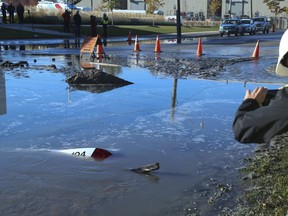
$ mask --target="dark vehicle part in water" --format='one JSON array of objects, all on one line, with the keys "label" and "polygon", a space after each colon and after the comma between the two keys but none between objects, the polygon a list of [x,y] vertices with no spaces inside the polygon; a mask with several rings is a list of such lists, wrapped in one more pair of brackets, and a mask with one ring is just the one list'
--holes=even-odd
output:
[{"label": "dark vehicle part in water", "polygon": [[160,168],[160,164],[158,163],[153,163],[155,164],[151,164],[143,166],[142,166],[138,168],[131,169],[131,171],[138,173],[148,173],[159,169]]}]

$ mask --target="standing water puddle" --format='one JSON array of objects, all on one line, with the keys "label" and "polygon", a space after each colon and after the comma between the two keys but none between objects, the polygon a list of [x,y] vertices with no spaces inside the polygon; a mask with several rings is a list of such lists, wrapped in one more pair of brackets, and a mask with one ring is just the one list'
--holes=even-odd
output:
[{"label": "standing water puddle", "polygon": [[[138,67],[121,67],[107,70],[134,84],[97,94],[86,91],[73,90],[65,81],[67,77],[62,73],[58,73],[44,68],[40,70],[18,68],[6,71],[2,69],[0,79],[1,105],[0,109],[1,159],[0,166],[2,173],[0,188],[0,214],[5,215],[115,215],[177,215],[181,211],[209,213],[218,211],[214,204],[207,205],[209,185],[222,184],[231,185],[233,189],[224,203],[214,203],[219,206],[227,205],[232,208],[239,188],[238,182],[239,174],[236,169],[242,166],[243,158],[254,149],[255,145],[241,145],[234,140],[231,128],[234,114],[244,96],[245,89],[243,82],[227,82],[231,77],[220,77],[221,81],[215,81],[192,79],[176,79],[153,73],[147,69]],[[80,148],[83,147],[98,147],[110,150],[114,155],[101,162],[62,155],[51,151],[57,149]],[[152,163],[160,162],[160,169],[148,175],[132,173],[129,169]],[[55,57],[59,67],[64,67],[76,57]],[[257,84],[248,83],[247,88],[253,89]],[[281,85],[265,84],[270,88],[276,88]],[[189,210],[182,207],[189,205]],[[185,198],[188,192],[189,201]]]}]

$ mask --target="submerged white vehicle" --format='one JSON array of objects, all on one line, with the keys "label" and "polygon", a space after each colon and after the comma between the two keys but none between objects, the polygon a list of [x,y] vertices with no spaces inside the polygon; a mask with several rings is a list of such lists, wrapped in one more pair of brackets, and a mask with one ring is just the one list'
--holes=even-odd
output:
[{"label": "submerged white vehicle", "polygon": [[37,5],[35,6],[26,6],[26,10],[29,10],[29,12],[34,13],[41,13],[49,15],[54,15],[56,16],[63,13],[66,10],[64,9],[68,9],[67,4],[61,3],[56,2],[56,3],[49,1],[39,1]]},{"label": "submerged white vehicle", "polygon": [[61,1],[57,2],[47,1],[39,1],[37,5],[33,6],[25,6],[25,14],[31,18],[38,18],[46,20],[44,21],[49,21],[54,23],[58,23],[62,21],[62,14],[67,10],[71,11],[76,10],[81,10],[81,8],[79,8],[75,5],[69,4],[67,4]]}]

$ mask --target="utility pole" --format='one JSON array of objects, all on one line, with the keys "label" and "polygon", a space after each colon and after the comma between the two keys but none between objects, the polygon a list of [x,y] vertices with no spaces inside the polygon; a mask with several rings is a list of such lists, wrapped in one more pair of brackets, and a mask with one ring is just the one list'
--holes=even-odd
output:
[{"label": "utility pole", "polygon": [[242,0],[242,17],[244,14],[244,0]]},{"label": "utility pole", "polygon": [[93,12],[94,10],[93,0],[91,0],[91,8]]},{"label": "utility pole", "polygon": [[233,18],[231,17],[232,11],[232,0],[230,0],[229,5],[229,18]]},{"label": "utility pole", "polygon": [[181,27],[180,12],[180,0],[177,0],[177,10],[176,14],[177,18],[177,44],[180,44],[181,42]]},{"label": "utility pole", "polygon": [[253,17],[253,11],[252,0],[250,0],[251,14],[251,20]]}]

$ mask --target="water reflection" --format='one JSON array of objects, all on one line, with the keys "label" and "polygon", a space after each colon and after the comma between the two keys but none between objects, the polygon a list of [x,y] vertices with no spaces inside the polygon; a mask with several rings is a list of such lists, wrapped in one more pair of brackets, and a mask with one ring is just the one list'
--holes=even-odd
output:
[{"label": "water reflection", "polygon": [[[18,70],[6,72],[7,84],[10,87],[6,106],[5,74],[0,75],[0,111],[10,108],[8,114],[1,117],[0,125],[1,131],[2,170],[5,174],[0,189],[3,193],[1,200],[0,212],[21,215],[39,214],[58,210],[59,215],[76,215],[82,212],[84,216],[96,211],[98,215],[169,215],[161,212],[164,208],[168,208],[183,195],[182,193],[191,187],[192,194],[188,201],[194,201],[200,207],[198,194],[194,195],[205,180],[212,177],[222,183],[230,183],[236,176],[235,171],[244,154],[251,152],[251,146],[238,145],[232,136],[231,125],[235,111],[243,97],[245,90],[242,83],[232,82],[230,80],[236,76],[246,80],[252,72],[259,77],[263,77],[263,64],[253,65],[249,63],[234,65],[221,78],[230,82],[214,82],[205,80],[179,79],[167,77],[159,71],[151,72],[139,66],[155,63],[154,54],[145,57],[142,53],[117,58],[109,55],[110,59],[87,61],[93,68],[97,67],[108,73],[118,75],[137,84],[101,94],[92,94],[82,91],[71,91],[63,80],[71,68],[65,69],[65,75],[43,70],[30,70],[26,72],[31,78],[23,80],[23,77],[16,76]],[[119,149],[119,154],[103,163],[97,164],[75,159],[37,151],[37,149],[58,149],[88,146],[96,146]],[[161,171],[151,175],[140,176],[122,170],[134,163],[150,162],[157,159],[161,164]],[[73,55],[55,56],[55,64],[67,66],[67,61],[72,61],[72,66],[81,69],[79,56]],[[37,59],[37,64],[50,64],[51,56],[43,56]],[[138,68],[116,66],[120,61],[122,65],[127,63]],[[256,84],[244,82],[247,88],[253,88]],[[207,206],[207,200],[202,206],[214,209],[213,205]],[[28,152],[13,151],[20,148]],[[20,59],[24,56],[16,56],[11,57]],[[35,209],[26,209],[33,205]],[[20,201],[22,206],[15,206]],[[31,152],[25,149],[36,149]],[[261,79],[267,81],[270,77]],[[46,205],[42,205],[44,198]]]},{"label": "water reflection", "polygon": [[0,50],[18,50],[22,51],[27,50],[42,50],[50,48],[65,48],[71,49],[76,48],[80,48],[81,42],[81,40],[79,39],[71,40],[67,40],[65,39],[60,42],[54,43],[47,43],[43,44],[39,43],[32,44],[34,43],[24,44],[18,44],[17,42],[12,44],[1,44],[0,46]]},{"label": "water reflection", "polygon": [[0,115],[6,114],[7,113],[6,96],[6,92],[5,77],[5,73],[0,73]]},{"label": "water reflection", "polygon": [[[114,80],[112,80],[117,78],[117,75],[119,75],[122,71],[120,65],[112,64],[114,60],[109,57],[109,58],[101,53],[97,54],[97,58],[91,58],[91,53],[81,53],[80,62],[78,59],[83,70],[79,77],[78,76],[78,75],[74,78],[80,78],[82,80],[83,77],[87,77],[87,81],[92,79],[97,83],[93,84],[74,84],[70,86],[69,87],[69,92],[70,90],[74,90],[87,91],[93,93],[101,93],[125,86],[126,84],[118,83]],[[105,76],[100,74],[93,78],[93,74],[97,71],[94,70],[96,69],[100,70],[106,74]],[[111,80],[108,75],[113,75],[111,76],[116,77]],[[106,83],[109,78],[111,83]],[[85,81],[82,83],[86,83]]]},{"label": "water reflection", "polygon": [[70,41],[68,40],[64,40],[64,48],[70,48]]},{"label": "water reflection", "polygon": [[123,63],[123,59],[119,59],[118,57],[111,55],[108,56],[100,54],[97,54],[97,58],[91,58],[91,55],[89,54],[82,54],[80,61],[79,61],[82,68],[85,70],[97,69],[112,75],[116,76],[122,73],[122,69],[121,64]]},{"label": "water reflection", "polygon": [[107,39],[105,38],[103,38],[103,44],[106,48],[107,44]]},{"label": "water reflection", "polygon": [[[34,206],[42,211],[50,212],[61,204],[61,215],[76,215],[82,210],[84,215],[97,211],[98,215],[124,215],[166,215],[159,212],[175,199],[181,197],[184,190],[192,186],[200,184],[204,177],[216,177],[212,175],[219,169],[224,177],[230,174],[229,169],[220,169],[228,164],[233,171],[244,151],[235,149],[230,127],[234,110],[243,94],[242,85],[229,85],[225,83],[193,80],[162,79],[163,76],[156,76],[145,69],[123,68],[121,78],[137,83],[121,89],[100,94],[91,94],[81,91],[69,92],[67,101],[67,85],[63,80],[65,76],[57,72],[28,70],[29,79],[15,77],[11,72],[6,73],[7,87],[9,83],[9,97],[7,106],[14,110],[1,117],[0,126],[1,130],[1,149],[4,153],[0,164],[5,175],[0,189],[6,194],[10,194],[9,199],[2,195],[0,212],[17,212],[20,216],[25,209],[18,206],[13,207],[13,203],[22,202],[23,206]],[[81,147],[95,147],[119,149],[119,154],[101,164],[97,164],[68,157],[61,157],[49,153],[36,151],[38,149],[57,149]],[[157,160],[161,165],[161,171],[143,176],[123,170],[137,163],[149,163]],[[199,130],[199,123],[205,120],[206,128]],[[71,207],[71,203],[80,204],[76,211]],[[138,214],[142,206],[148,206],[142,213]],[[109,67],[116,73],[121,69]],[[33,209],[32,214],[42,214]],[[19,197],[19,189],[24,195]],[[47,205],[42,205],[45,198]],[[174,119],[171,123],[171,112]],[[110,203],[114,203],[112,211]],[[131,206],[128,213],[127,205]],[[69,197],[68,201],[62,197]],[[60,61],[56,58],[55,64]],[[13,151],[20,148],[24,150]],[[190,119],[194,119],[192,125]]]},{"label": "water reflection", "polygon": [[150,182],[156,183],[160,181],[160,177],[154,174],[150,173],[145,173],[147,174],[140,174],[146,177]]},{"label": "water reflection", "polygon": [[124,86],[107,85],[73,85],[69,86],[69,88],[70,91],[76,90],[85,91],[92,93],[96,93],[98,94],[113,90],[114,89],[119,88]]},{"label": "water reflection", "polygon": [[25,50],[25,45],[20,45],[19,50]]},{"label": "water reflection", "polygon": [[176,105],[177,91],[177,86],[178,80],[174,78],[173,84],[172,97],[171,112],[171,118],[172,122],[174,120],[175,110]]},{"label": "water reflection", "polygon": [[75,39],[75,48],[80,48],[81,47],[80,44],[80,40],[79,39]]},{"label": "water reflection", "polygon": [[149,59],[147,57],[143,56],[140,56],[142,55],[136,52],[134,54],[130,55],[128,55],[127,62],[127,64],[131,67],[143,67],[143,68],[150,64]]},{"label": "water reflection", "polygon": [[73,40],[64,40],[64,42],[63,45],[64,43],[64,48],[80,48],[81,46],[80,39],[75,39],[73,43]]},{"label": "water reflection", "polygon": [[[36,40],[27,42],[27,41],[22,42],[16,41],[12,43],[14,44],[6,44],[6,42],[0,42],[0,50],[4,49],[5,50],[40,50],[52,48],[68,48],[72,49],[74,48],[78,48],[82,47],[80,45],[83,41],[83,39],[68,40],[66,39],[54,39],[56,40],[51,40],[43,42],[43,40]],[[118,41],[108,40],[104,38],[102,42],[105,47],[109,42],[109,46],[116,46],[127,45],[127,41],[128,41],[128,45],[131,45],[134,40],[128,40]],[[155,44],[155,40],[153,39],[146,38],[142,39],[141,37],[141,44],[146,45],[148,45]],[[161,44],[176,44],[177,40],[173,38],[169,39],[161,40]],[[199,38],[182,38],[182,43],[190,43],[198,39]],[[207,37],[203,37],[204,40]]]}]

